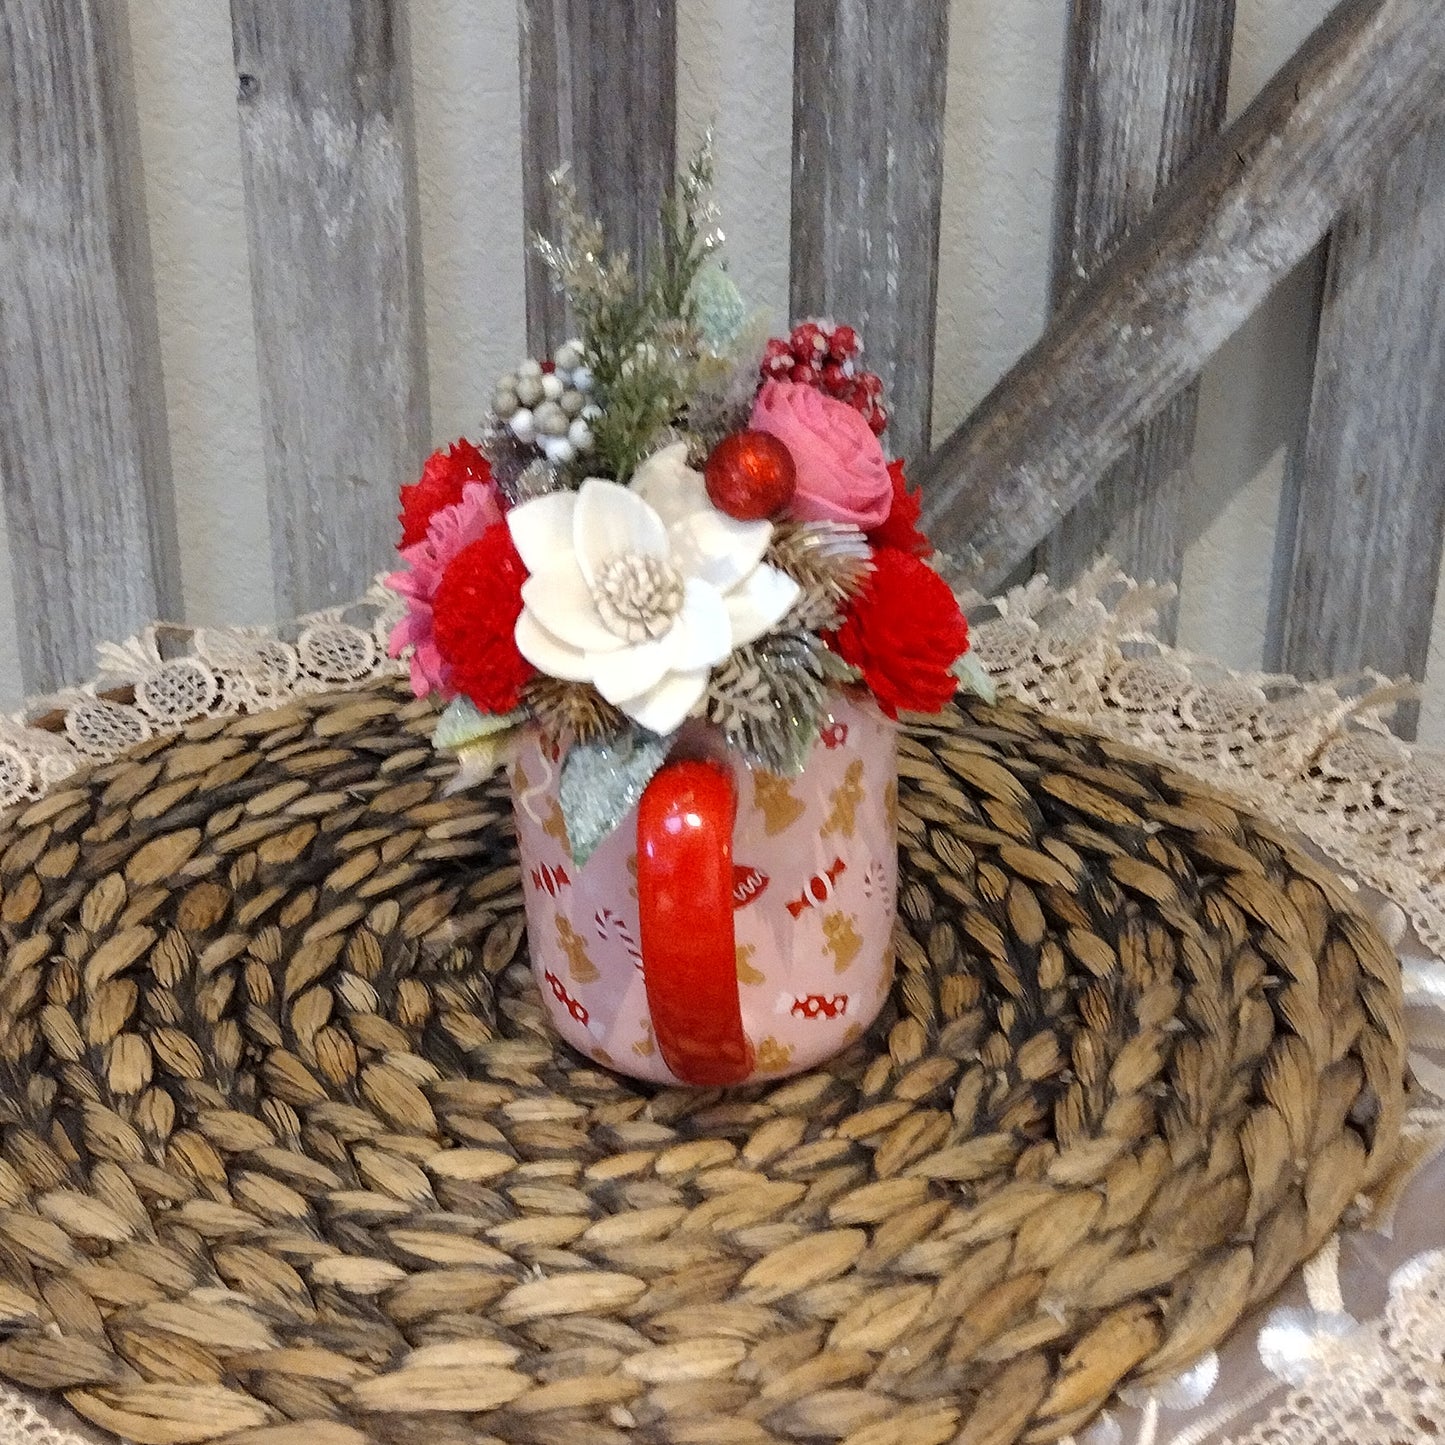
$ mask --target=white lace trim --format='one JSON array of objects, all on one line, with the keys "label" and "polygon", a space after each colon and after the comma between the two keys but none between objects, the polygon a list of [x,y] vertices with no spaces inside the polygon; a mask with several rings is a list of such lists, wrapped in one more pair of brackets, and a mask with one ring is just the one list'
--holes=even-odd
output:
[{"label": "white lace trim", "polygon": [[386,638],[401,611],[398,597],[377,583],[357,604],[313,613],[282,629],[262,627],[193,628],[157,623],[123,643],[98,648],[98,674],[89,683],[30,701],[22,712],[0,720],[0,808],[39,797],[84,765],[107,761],[153,736],[173,733],[202,718],[277,708],[290,700],[401,673],[402,667],[386,655]]},{"label": "white lace trim", "polygon": [[0,1440],[7,1445],[94,1445],[109,1438],[87,1425],[56,1400],[44,1399],[40,1401],[46,1411],[53,1409],[58,1417],[63,1410],[65,1422],[52,1419],[25,1396],[8,1386],[0,1385]]},{"label": "white lace trim", "polygon": [[[1381,919],[1397,946],[1405,940],[1406,914],[1428,955],[1405,959],[1415,1076],[1423,1088],[1406,1126],[1421,1159],[1431,1159],[1445,1133],[1445,966],[1436,960],[1445,952],[1445,755],[1403,745],[1383,721],[1403,691],[1375,673],[1322,685],[1232,670],[1160,643],[1151,633],[1164,590],[1137,585],[1105,564],[1062,593],[1040,578],[993,601],[970,598],[974,646],[1002,691],[1105,731],[1223,789],[1306,837],[1345,871],[1386,898]],[[1436,1165],[1399,1210],[1397,1229],[1426,1235],[1416,1253],[1385,1247],[1379,1236],[1337,1236],[1300,1275],[1249,1346],[1207,1358],[1176,1379],[1148,1391],[1132,1390],[1079,1439],[1084,1445],[1399,1445],[1445,1431],[1445,1252],[1434,1193],[1445,1186],[1445,1168]],[[0,808],[39,797],[85,765],[114,758],[136,744],[203,718],[276,707],[296,698],[403,672],[386,654],[385,639],[400,610],[395,596],[377,585],[355,605],[313,614],[284,629],[151,627],[123,644],[103,646],[93,682],[40,700],[0,723]],[[45,1419],[22,1393],[0,1385],[0,1441],[37,1445],[82,1445],[95,1437]],[[1384,1316],[1360,1324],[1348,1305],[1391,1270]]]},{"label": "white lace trim", "polygon": [[1278,675],[1238,672],[1159,642],[1150,632],[1166,590],[1132,583],[1111,566],[1103,564],[1062,594],[1040,577],[973,612],[976,651],[1003,691],[1092,725],[1219,787],[1277,822],[1300,832],[1348,872],[1402,907],[1429,951],[1445,955],[1445,754],[1403,744],[1384,721],[1409,689],[1373,672],[1317,685]]},{"label": "white lace trim", "polygon": [[1392,1445],[1398,1441],[1438,1438],[1445,1433],[1445,1363],[1440,1346],[1445,1329],[1445,1251],[1430,1251],[1412,1259],[1393,1274],[1384,1316],[1378,1321],[1333,1335],[1315,1334],[1318,1367],[1308,1372],[1284,1403],[1242,1437],[1241,1445],[1282,1445],[1286,1442],[1320,1442],[1324,1445]]}]

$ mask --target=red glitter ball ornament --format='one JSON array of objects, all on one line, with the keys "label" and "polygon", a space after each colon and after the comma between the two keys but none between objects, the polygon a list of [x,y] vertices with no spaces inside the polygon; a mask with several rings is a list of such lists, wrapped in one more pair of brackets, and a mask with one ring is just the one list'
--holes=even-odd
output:
[{"label": "red glitter ball ornament", "polygon": [[791,501],[796,487],[796,471],[793,457],[784,443],[768,432],[745,430],[728,436],[718,443],[706,461],[704,475],[707,494],[717,508],[735,519],[747,521],[765,519],[777,513]]}]

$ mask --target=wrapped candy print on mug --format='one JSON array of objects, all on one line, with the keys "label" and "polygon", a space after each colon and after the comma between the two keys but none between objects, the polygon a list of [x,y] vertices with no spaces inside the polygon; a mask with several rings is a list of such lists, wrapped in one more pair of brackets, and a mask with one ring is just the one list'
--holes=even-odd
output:
[{"label": "wrapped candy print on mug", "polygon": [[579,868],[571,856],[561,813],[558,772],[540,731],[529,731],[511,767],[531,955],[545,1003],[561,1037],[601,1064],[661,1083],[728,1084],[803,1070],[845,1047],[874,1020],[891,981],[896,855],[896,729],[865,696],[838,695],[830,701],[826,730],[800,774],[789,779],[752,767],[705,724],[682,729],[674,758],[653,776],[636,805]]},{"label": "wrapped candy print on mug", "polygon": [[391,647],[409,660],[414,691],[449,699],[433,741],[459,758],[458,786],[510,769],[533,972],[560,1038],[599,1063],[652,1082],[715,1086],[799,1072],[845,1047],[871,1024],[889,991],[896,884],[896,727],[900,711],[938,712],[964,680],[985,689],[956,597],[931,565],[916,498],[879,442],[888,418],[878,378],[862,368],[852,328],[809,320],[766,346],[753,342],[742,300],[716,261],[707,151],[685,171],[663,212],[661,259],[643,283],[607,254],[602,236],[561,181],[562,236],[539,247],[584,329],[552,359],[527,360],[498,385],[493,419],[479,438],[434,454],[418,482],[402,489],[402,569],[387,580],[406,604]]}]

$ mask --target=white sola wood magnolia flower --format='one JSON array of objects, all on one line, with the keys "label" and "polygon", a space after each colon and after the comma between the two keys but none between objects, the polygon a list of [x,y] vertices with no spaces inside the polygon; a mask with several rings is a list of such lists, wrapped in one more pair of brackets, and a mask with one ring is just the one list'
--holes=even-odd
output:
[{"label": "white sola wood magnolia flower", "polygon": [[672,732],[703,698],[710,668],[775,626],[798,599],[799,587],[791,577],[761,560],[772,535],[769,521],[735,521],[710,504],[701,474],[686,466],[686,446],[680,442],[654,455],[640,466],[630,486],[588,478],[577,492],[550,493],[513,509],[506,518],[519,553],[531,576],[522,588],[523,608],[514,635],[521,654],[542,672],[561,679],[588,682],[641,726],[661,735]]}]

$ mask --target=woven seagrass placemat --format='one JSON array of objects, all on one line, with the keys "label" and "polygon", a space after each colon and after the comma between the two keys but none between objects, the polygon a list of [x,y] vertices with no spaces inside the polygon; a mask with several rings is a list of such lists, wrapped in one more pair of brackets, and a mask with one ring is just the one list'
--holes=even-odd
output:
[{"label": "woven seagrass placemat", "polygon": [[826,1070],[733,1093],[658,1092],[600,1072],[552,1044],[525,968],[520,886],[504,792],[442,798],[449,770],[427,746],[433,712],[387,683],[191,729],[96,770],[9,819],[0,835],[0,1375],[64,1395],[90,1421],[141,1442],[639,1442],[849,1441],[853,1445],[1048,1440],[1080,1427],[1123,1380],[1166,1377],[1210,1346],[1317,1246],[1390,1160],[1403,1110],[1400,983],[1396,961],[1340,888],[1274,829],[1116,743],[1017,706],[964,705],[904,741],[898,984],[878,1027]]}]

